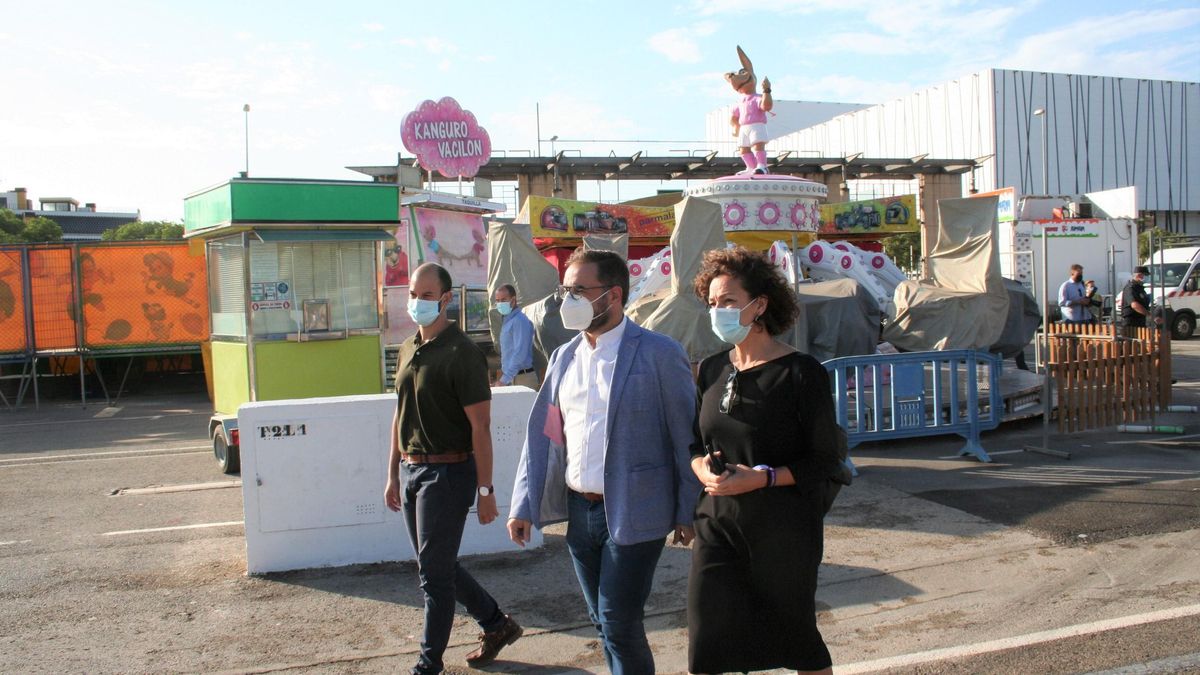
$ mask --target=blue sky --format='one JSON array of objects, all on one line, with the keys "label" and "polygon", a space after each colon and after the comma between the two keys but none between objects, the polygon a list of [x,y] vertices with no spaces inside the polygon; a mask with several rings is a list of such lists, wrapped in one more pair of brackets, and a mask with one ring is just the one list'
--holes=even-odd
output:
[{"label": "blue sky", "polygon": [[[181,219],[184,195],[228,178],[244,167],[243,103],[250,103],[250,171],[255,176],[354,178],[343,166],[393,163],[400,143],[400,119],[426,98],[454,97],[488,129],[495,150],[534,150],[538,142],[534,108],[540,108],[541,138],[614,139],[642,142],[558,144],[591,155],[642,149],[651,154],[701,145],[705,114],[733,99],[720,74],[737,67],[734,46],[741,44],[781,99],[874,103],[990,67],[1195,81],[1200,79],[1200,6],[1194,1],[1020,1],[1002,4],[961,0],[715,0],[558,2],[75,2],[0,0],[4,104],[0,109],[0,191],[26,186],[35,197],[72,196],[106,210],[140,208],[147,219]],[[621,198],[651,194],[659,185],[623,183]],[[595,197],[595,184],[579,186],[584,196]]]}]

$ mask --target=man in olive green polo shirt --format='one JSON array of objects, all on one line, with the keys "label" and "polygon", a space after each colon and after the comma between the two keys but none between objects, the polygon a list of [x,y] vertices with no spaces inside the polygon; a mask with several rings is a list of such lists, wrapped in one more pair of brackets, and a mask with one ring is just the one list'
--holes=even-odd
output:
[{"label": "man in olive green polo shirt", "polygon": [[458,563],[457,558],[468,510],[476,500],[479,523],[487,525],[499,515],[492,483],[493,452],[490,431],[490,385],[485,355],[445,314],[451,298],[452,279],[445,269],[429,262],[415,269],[410,282],[409,314],[419,326],[418,333],[400,347],[396,379],[398,406],[393,422],[385,503],[392,511],[402,511],[416,557],[425,603],[425,624],[419,660],[411,671],[415,675],[430,675],[443,671],[442,657],[450,636],[457,600],[482,627],[481,645],[466,658],[473,668],[491,663],[502,648],[518,640],[523,629],[500,609],[494,598]]}]

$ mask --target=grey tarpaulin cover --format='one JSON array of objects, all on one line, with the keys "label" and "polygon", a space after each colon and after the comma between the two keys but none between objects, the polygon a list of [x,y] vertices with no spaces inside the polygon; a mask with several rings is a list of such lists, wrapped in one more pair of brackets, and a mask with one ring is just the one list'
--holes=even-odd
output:
[{"label": "grey tarpaulin cover", "polygon": [[553,293],[521,309],[532,322],[535,330],[535,368],[544,368],[554,350],[574,338],[579,331],[567,329],[563,327],[559,310],[561,302]]},{"label": "grey tarpaulin cover", "polygon": [[646,320],[655,312],[665,299],[671,295],[671,288],[668,286],[649,294],[645,294],[638,298],[633,304],[626,307],[625,312],[626,316],[632,320],[640,326],[644,326]]},{"label": "grey tarpaulin cover", "polygon": [[582,239],[583,245],[586,250],[599,250],[612,251],[618,254],[623,260],[628,260],[629,234],[593,234],[585,235]]},{"label": "grey tarpaulin cover", "polygon": [[996,197],[982,198],[945,199],[938,202],[940,224],[927,260],[932,280],[900,282],[894,293],[894,314],[882,333],[884,339],[906,352],[954,349],[987,349],[999,341],[1007,319],[1010,298],[1001,278],[997,241]]},{"label": "grey tarpaulin cover", "polygon": [[[491,224],[488,231],[488,280],[489,302],[498,287],[505,284],[511,284],[516,288],[519,302],[534,323],[536,335],[541,336],[540,322],[531,315],[530,306],[552,294],[559,283],[557,271],[553,264],[544,258],[534,245],[529,224],[496,222]],[[497,313],[489,312],[493,344],[498,348],[501,319]],[[557,304],[553,307],[554,319],[561,331],[561,321],[557,321]],[[544,365],[544,360],[534,366]],[[535,363],[539,359],[535,353]]]},{"label": "grey tarpaulin cover", "polygon": [[795,326],[787,341],[801,351],[821,361],[839,357],[870,354],[874,352],[878,342],[881,314],[877,304],[868,291],[851,278],[813,283],[802,283],[797,286],[797,300],[801,310]]},{"label": "grey tarpaulin cover", "polygon": [[[676,226],[671,236],[671,289],[648,317],[639,322],[643,327],[672,337],[683,345],[691,361],[697,362],[710,355],[728,348],[712,331],[706,302],[698,298],[691,286],[699,270],[704,253],[709,250],[724,248],[726,244],[720,205],[692,197],[687,197],[675,206]],[[626,314],[636,315],[638,308],[629,308]]]},{"label": "grey tarpaulin cover", "polygon": [[998,340],[989,348],[990,352],[1001,354],[1005,358],[1015,357],[1019,353],[1030,343],[1041,322],[1041,314],[1036,300],[1027,288],[1018,281],[1004,277],[1003,282],[1010,299],[1009,308],[1003,330]]}]

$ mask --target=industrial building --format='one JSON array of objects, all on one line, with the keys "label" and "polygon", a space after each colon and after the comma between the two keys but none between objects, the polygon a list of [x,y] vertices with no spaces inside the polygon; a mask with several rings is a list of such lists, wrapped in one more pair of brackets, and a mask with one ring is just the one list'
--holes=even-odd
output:
[{"label": "industrial building", "polygon": [[38,199],[39,208],[33,208],[33,200],[29,197],[26,188],[16,188],[10,191],[0,192],[0,208],[5,208],[22,217],[44,217],[57,223],[61,227],[64,242],[81,241],[100,241],[103,232],[140,219],[140,211],[127,212],[122,211],[106,212],[99,211],[95,203],[80,204],[77,200],[67,197],[48,197]]},{"label": "industrial building", "polygon": [[[872,106],[850,110],[803,129],[793,130],[782,124],[767,149],[773,154],[790,153],[794,156],[910,158],[917,166],[923,161],[972,158],[977,168],[962,174],[962,193],[1014,187],[1019,195],[1075,195],[1128,186],[1135,187],[1143,226],[1157,225],[1169,231],[1200,234],[1200,83],[998,69],[989,69]],[[707,142],[725,155],[731,148],[726,112],[715,111],[709,115]],[[815,105],[796,101],[775,101],[781,120],[795,117],[788,109]]]}]

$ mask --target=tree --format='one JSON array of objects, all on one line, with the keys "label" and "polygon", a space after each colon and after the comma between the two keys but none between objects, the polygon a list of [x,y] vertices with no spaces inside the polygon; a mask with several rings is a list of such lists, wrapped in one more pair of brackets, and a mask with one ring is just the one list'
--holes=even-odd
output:
[{"label": "tree", "polygon": [[[1139,264],[1151,255],[1151,239],[1153,235],[1153,245],[1159,248],[1170,248],[1186,244],[1189,238],[1186,234],[1166,231],[1161,228],[1156,227],[1141,232],[1138,237]],[[1153,252],[1157,253],[1157,249]]]},{"label": "tree", "polygon": [[40,216],[23,219],[7,209],[0,209],[0,243],[16,244],[50,242],[57,242],[62,240],[62,228],[52,220]]},{"label": "tree", "polygon": [[184,229],[182,224],[169,221],[134,221],[104,231],[101,237],[103,241],[161,240],[175,240],[183,238]]},{"label": "tree", "polygon": [[892,235],[883,240],[882,245],[884,253],[890,258],[898,268],[907,272],[916,271],[921,253],[921,236],[919,231],[902,233]]},{"label": "tree", "polygon": [[39,216],[26,219],[23,235],[26,241],[30,243],[45,242],[58,242],[62,240],[62,229],[60,225],[54,221],[48,218]]},{"label": "tree", "polygon": [[16,238],[25,227],[25,221],[20,220],[20,216],[7,209],[0,209],[0,243],[5,244],[11,243],[12,238]]}]

